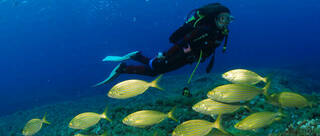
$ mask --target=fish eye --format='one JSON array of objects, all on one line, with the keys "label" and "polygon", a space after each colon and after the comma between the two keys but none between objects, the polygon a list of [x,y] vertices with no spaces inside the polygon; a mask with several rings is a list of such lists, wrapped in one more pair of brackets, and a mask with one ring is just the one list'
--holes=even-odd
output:
[{"label": "fish eye", "polygon": [[115,91],[111,91],[109,94],[112,96],[115,96],[117,93]]},{"label": "fish eye", "polygon": [[214,91],[214,92],[211,93],[211,95],[218,96],[220,94],[218,93]]},{"label": "fish eye", "polygon": [[198,106],[204,108],[206,107],[205,104],[201,104],[201,105]]},{"label": "fish eye", "polygon": [[208,110],[208,107],[204,104],[203,103],[200,107],[205,110]]}]

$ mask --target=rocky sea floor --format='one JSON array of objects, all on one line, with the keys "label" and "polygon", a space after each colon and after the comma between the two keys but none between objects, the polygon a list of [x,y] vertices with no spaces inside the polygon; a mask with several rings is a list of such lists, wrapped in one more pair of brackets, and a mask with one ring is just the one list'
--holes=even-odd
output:
[{"label": "rocky sea floor", "polygon": [[[185,86],[189,75],[169,76],[164,75],[159,84],[166,91],[160,91],[154,88],[150,89],[143,94],[133,98],[125,100],[116,100],[101,96],[89,97],[74,101],[70,101],[51,105],[47,105],[24,111],[17,112],[11,115],[5,116],[0,118],[0,136],[20,136],[23,128],[27,121],[33,118],[42,118],[45,113],[47,113],[47,120],[52,123],[43,127],[35,136],[72,136],[78,133],[89,135],[98,135],[107,131],[108,136],[169,136],[179,123],[172,120],[168,119],[156,125],[145,128],[136,128],[122,124],[122,119],[129,114],[141,110],[156,110],[167,113],[174,107],[177,106],[174,115],[181,123],[188,120],[195,119],[202,119],[213,122],[215,119],[209,116],[198,113],[192,110],[192,106],[196,103],[207,98],[207,92],[220,85],[230,83],[220,77],[222,73],[213,73],[209,74],[197,74],[192,81],[190,88],[192,93],[192,97],[181,96],[182,90]],[[308,100],[313,102],[312,108],[308,107],[299,109],[293,108],[283,109],[283,112],[288,116],[276,122],[269,126],[255,131],[239,131],[232,126],[251,113],[243,108],[232,114],[227,114],[222,116],[222,124],[225,129],[236,136],[320,136],[320,81],[311,78],[302,72],[280,69],[259,69],[254,71],[263,76],[271,74],[272,78],[271,88],[269,92],[293,91],[304,95]],[[73,117],[84,112],[91,112],[102,113],[107,104],[109,108],[107,115],[112,119],[112,123],[103,119],[96,125],[86,130],[75,130],[68,127],[68,124]],[[279,108],[267,103],[264,96],[260,95],[247,104],[254,112],[263,111],[272,111],[277,112]],[[209,135],[223,135],[215,133],[215,128]]]}]

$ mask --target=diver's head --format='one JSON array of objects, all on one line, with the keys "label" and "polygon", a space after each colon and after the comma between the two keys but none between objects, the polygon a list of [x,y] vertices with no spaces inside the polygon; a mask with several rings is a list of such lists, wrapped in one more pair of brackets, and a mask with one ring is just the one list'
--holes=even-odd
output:
[{"label": "diver's head", "polygon": [[231,11],[225,6],[219,3],[212,3],[207,5],[206,5],[198,9],[199,12],[198,13],[202,16],[206,16],[204,17],[208,18],[203,20],[208,23],[210,25],[214,25],[218,27],[218,29],[222,29],[227,28],[228,24],[233,20],[233,17],[229,14],[231,14]]},{"label": "diver's head", "polygon": [[216,18],[215,17],[215,22],[218,29],[222,30],[227,28],[230,23],[235,19],[233,18],[235,17],[231,16],[230,12],[223,12],[219,14],[218,14]]}]

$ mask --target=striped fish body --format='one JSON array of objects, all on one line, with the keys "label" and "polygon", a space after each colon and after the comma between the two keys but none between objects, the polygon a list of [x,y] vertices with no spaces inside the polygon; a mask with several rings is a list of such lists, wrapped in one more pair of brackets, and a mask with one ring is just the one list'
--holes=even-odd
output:
[{"label": "striped fish body", "polygon": [[136,96],[145,92],[150,86],[151,85],[147,82],[142,80],[127,80],[122,82],[121,82],[112,87],[110,91],[108,92],[108,96],[112,98],[119,99],[127,99]]},{"label": "striped fish body", "polygon": [[199,102],[192,107],[194,111],[207,115],[213,115],[224,114],[228,114],[232,113],[236,111],[243,106],[239,105],[234,105],[221,103],[210,99],[206,99]]},{"label": "striped fish body", "polygon": [[22,132],[23,135],[27,136],[36,134],[42,127],[43,121],[40,119],[33,119],[29,121],[28,121],[24,128]]},{"label": "striped fish body", "polygon": [[148,110],[141,110],[143,111],[138,111],[131,114],[126,117],[122,120],[123,123],[129,126],[132,126],[142,128],[156,124],[160,123],[168,117],[168,114],[163,113],[158,111]]},{"label": "striped fish body", "polygon": [[208,134],[212,129],[214,127],[214,123],[203,120],[191,120],[184,122],[176,127],[173,132],[172,135],[173,136],[204,136]]},{"label": "striped fish body", "polygon": [[233,83],[240,84],[245,84],[254,85],[262,81],[265,82],[267,82],[267,79],[262,77],[256,73],[245,69],[233,69],[235,70],[231,70],[223,74],[222,75],[223,78]]},{"label": "striped fish body", "polygon": [[69,124],[69,127],[75,129],[85,129],[90,127],[98,123],[102,117],[102,115],[96,113],[90,112],[85,112],[87,113],[83,113],[78,115],[71,120]]},{"label": "striped fish body", "polygon": [[219,102],[228,103],[235,103],[244,101],[248,101],[252,99],[258,95],[262,93],[263,93],[263,89],[255,87],[250,85],[242,84],[229,84],[225,85],[219,86],[214,89],[213,90],[208,92],[207,96],[211,99]]},{"label": "striped fish body", "polygon": [[302,108],[307,106],[311,106],[310,102],[303,96],[299,94],[292,92],[282,92],[280,93],[272,94],[271,97],[272,100],[275,100],[275,103],[273,104],[283,107],[291,107]]},{"label": "striped fish body", "polygon": [[242,120],[236,124],[235,125],[234,127],[241,130],[254,130],[265,127],[271,124],[275,121],[279,119],[280,116],[281,118],[281,113],[269,112],[259,112],[252,114]]}]

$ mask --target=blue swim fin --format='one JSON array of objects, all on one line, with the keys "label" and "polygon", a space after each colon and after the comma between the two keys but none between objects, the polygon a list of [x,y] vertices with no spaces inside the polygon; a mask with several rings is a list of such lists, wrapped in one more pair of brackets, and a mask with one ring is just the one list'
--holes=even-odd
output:
[{"label": "blue swim fin", "polygon": [[116,71],[120,68],[120,67],[122,63],[121,63],[117,65],[112,71],[109,75],[108,78],[107,78],[103,81],[98,83],[92,87],[96,87],[107,83],[117,78],[120,74],[120,73]]},{"label": "blue swim fin", "polygon": [[127,54],[123,56],[108,56],[103,59],[103,61],[124,61],[130,59],[130,58],[140,52],[138,51],[134,51],[136,52],[132,52]]}]

